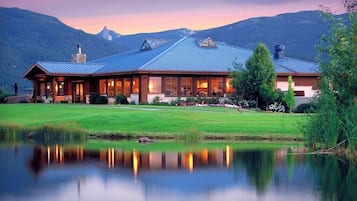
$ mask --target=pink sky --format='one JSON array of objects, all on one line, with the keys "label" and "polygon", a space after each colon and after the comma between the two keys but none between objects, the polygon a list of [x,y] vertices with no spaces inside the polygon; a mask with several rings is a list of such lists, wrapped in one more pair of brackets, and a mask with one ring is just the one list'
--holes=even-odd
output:
[{"label": "pink sky", "polygon": [[329,7],[331,11],[337,14],[344,12],[342,0],[74,0],[0,0],[0,6],[5,7],[16,7],[56,17],[66,24],[74,28],[83,30],[89,33],[98,33],[105,25],[110,29],[122,34],[129,34],[147,32],[153,32],[179,28],[186,28],[198,30],[216,27],[236,22],[245,19],[253,17],[272,16],[283,13],[294,12],[306,10],[315,10],[319,9],[319,5],[323,5]]}]

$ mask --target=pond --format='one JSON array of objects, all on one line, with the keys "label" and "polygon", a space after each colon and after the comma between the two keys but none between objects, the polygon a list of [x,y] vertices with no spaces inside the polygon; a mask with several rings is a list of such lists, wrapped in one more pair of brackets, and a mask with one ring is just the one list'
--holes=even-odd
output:
[{"label": "pond", "polygon": [[123,149],[114,142],[112,147],[93,149],[83,145],[76,145],[64,146],[57,144],[44,146],[32,144],[0,145],[0,200],[13,201],[44,201],[49,200],[53,201],[82,200],[91,201],[99,200],[103,201],[108,200],[165,200],[169,201],[188,200],[218,200],[261,200],[281,201],[292,200],[356,200],[357,165],[345,159],[340,159],[334,156],[322,156],[292,153],[299,149],[298,147],[264,148],[240,149],[230,144],[217,148],[200,145],[200,148],[174,151],[152,151],[145,149]]}]

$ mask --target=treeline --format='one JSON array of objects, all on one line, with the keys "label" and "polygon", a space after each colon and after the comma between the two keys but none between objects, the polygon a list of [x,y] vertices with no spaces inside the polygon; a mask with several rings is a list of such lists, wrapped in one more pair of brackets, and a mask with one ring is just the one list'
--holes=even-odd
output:
[{"label": "treeline", "polygon": [[11,92],[13,83],[17,79],[21,91],[32,86],[30,81],[23,79],[23,75],[28,68],[37,61],[59,61],[63,62],[70,61],[72,54],[77,52],[76,44],[81,44],[83,52],[87,54],[87,60],[91,60],[119,53],[125,50],[120,44],[113,43],[100,38],[94,35],[88,34],[80,30],[76,30],[62,23],[56,18],[43,15],[15,8],[0,8],[0,47],[0,88],[4,89]]}]

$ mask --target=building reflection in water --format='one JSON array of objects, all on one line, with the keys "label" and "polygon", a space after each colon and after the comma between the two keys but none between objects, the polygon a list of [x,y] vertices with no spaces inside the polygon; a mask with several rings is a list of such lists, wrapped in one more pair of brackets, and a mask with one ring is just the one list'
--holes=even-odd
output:
[{"label": "building reflection in water", "polygon": [[80,146],[72,148],[66,147],[56,144],[57,145],[44,147],[35,146],[32,160],[30,162],[30,168],[36,175],[49,165],[56,164],[63,165],[77,163],[81,163],[97,161],[110,169],[117,168],[125,168],[132,169],[134,176],[137,176],[140,170],[176,169],[185,169],[192,173],[195,168],[214,167],[230,167],[233,159],[233,151],[231,147],[227,145],[224,150],[209,150],[205,148],[200,151],[194,152],[158,152],[154,151],[144,152],[140,152],[135,149],[131,151],[123,151],[118,149],[110,148],[98,151],[92,150],[86,150]]}]

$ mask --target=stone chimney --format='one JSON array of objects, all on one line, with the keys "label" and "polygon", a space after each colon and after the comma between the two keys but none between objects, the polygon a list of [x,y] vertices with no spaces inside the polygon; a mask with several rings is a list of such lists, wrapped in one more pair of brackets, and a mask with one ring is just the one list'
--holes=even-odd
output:
[{"label": "stone chimney", "polygon": [[86,54],[84,54],[82,53],[80,44],[77,45],[78,53],[74,54],[72,54],[72,62],[79,63],[86,63]]},{"label": "stone chimney", "polygon": [[275,45],[275,48],[274,59],[285,59],[285,54],[284,49],[285,51],[285,46],[282,44],[277,44],[279,45]]}]

